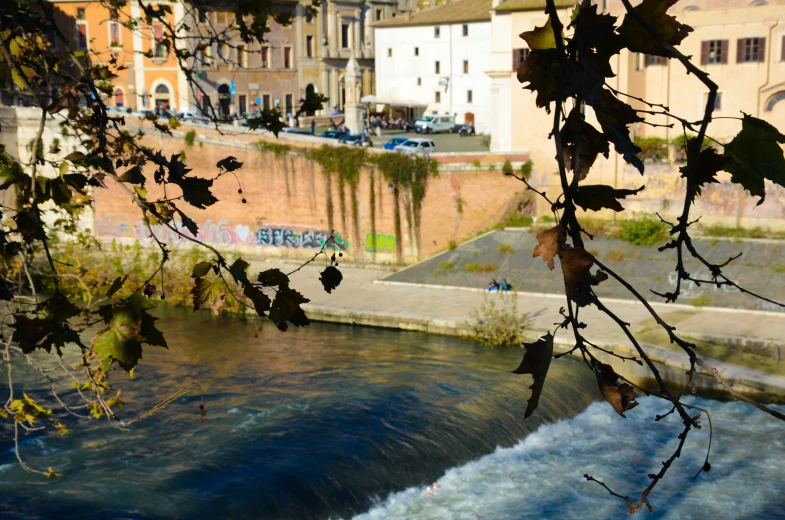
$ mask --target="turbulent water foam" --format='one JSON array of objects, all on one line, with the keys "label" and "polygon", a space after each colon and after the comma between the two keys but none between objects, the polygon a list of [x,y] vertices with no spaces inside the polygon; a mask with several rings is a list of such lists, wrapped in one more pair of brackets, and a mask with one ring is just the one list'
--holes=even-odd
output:
[{"label": "turbulent water foam", "polygon": [[[604,489],[583,479],[584,472],[602,480],[617,492],[633,497],[650,483],[646,474],[656,471],[676,446],[677,421],[653,423],[653,415],[664,412],[662,403],[653,398],[642,398],[640,407],[621,419],[606,403],[596,403],[574,418],[543,426],[513,447],[498,449],[493,453],[463,466],[448,470],[438,481],[439,488],[431,491],[425,486],[394,493],[366,513],[356,516],[354,520],[409,519],[498,520],[536,518],[620,518],[626,515],[624,501],[610,497]],[[673,519],[738,518],[785,518],[785,503],[781,497],[785,488],[785,465],[782,458],[785,441],[782,423],[743,404],[697,400],[696,404],[709,408],[714,424],[711,472],[702,474],[694,483],[691,479],[704,462],[708,440],[708,425],[704,416],[702,430],[691,433],[682,457],[650,496],[655,512],[653,517]]]}]

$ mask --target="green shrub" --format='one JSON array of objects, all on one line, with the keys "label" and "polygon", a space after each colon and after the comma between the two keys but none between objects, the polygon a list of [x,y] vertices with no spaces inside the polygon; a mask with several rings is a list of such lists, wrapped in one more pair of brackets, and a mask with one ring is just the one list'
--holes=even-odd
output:
[{"label": "green shrub", "polygon": [[508,244],[503,243],[498,246],[498,249],[499,255],[510,254],[514,254],[514,249]]},{"label": "green shrub", "polygon": [[506,175],[510,175],[513,173],[513,169],[511,161],[508,158],[504,163],[501,171]]},{"label": "green shrub", "polygon": [[458,246],[457,242],[453,240],[450,240],[448,243],[448,248],[450,251],[455,250]]},{"label": "green shrub", "polygon": [[664,241],[667,237],[666,225],[660,221],[649,216],[620,221],[620,229],[619,238],[634,245],[641,246],[651,246]]},{"label": "green shrub", "polygon": [[470,314],[472,320],[469,324],[471,330],[472,338],[488,346],[495,347],[507,346],[512,347],[520,347],[525,338],[525,330],[529,327],[530,321],[528,315],[518,313],[516,296],[504,293],[485,295],[483,302],[479,309],[472,310]]},{"label": "green shrub", "polygon": [[449,270],[454,268],[455,266],[454,262],[449,261],[447,262],[443,262],[438,264],[438,268],[445,270]]},{"label": "green shrub", "polygon": [[476,271],[478,273],[489,273],[494,272],[497,270],[497,266],[496,266],[492,264],[484,263],[477,266]]},{"label": "green shrub", "polygon": [[689,304],[695,307],[704,307],[709,306],[711,302],[710,298],[704,295],[700,295],[689,300]]},{"label": "green shrub", "polygon": [[668,158],[668,142],[661,138],[655,137],[642,138],[636,136],[634,139],[634,143],[641,148],[641,152],[637,154],[639,158],[645,162],[649,162],[658,163],[667,162]]},{"label": "green shrub", "polygon": [[531,160],[527,160],[524,164],[521,165],[520,170],[521,177],[527,180],[531,177],[532,170],[533,166],[533,164]]},{"label": "green shrub", "polygon": [[465,267],[465,271],[471,273],[477,271],[479,264],[475,262],[474,263],[468,264]]}]

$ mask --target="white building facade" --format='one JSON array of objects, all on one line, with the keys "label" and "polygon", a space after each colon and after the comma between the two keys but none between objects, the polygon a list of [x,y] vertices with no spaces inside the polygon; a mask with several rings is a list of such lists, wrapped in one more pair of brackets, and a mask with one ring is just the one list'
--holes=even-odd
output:
[{"label": "white building facade", "polygon": [[492,81],[488,73],[491,69],[491,0],[456,0],[446,5],[422,11],[407,17],[396,17],[375,24],[376,96],[381,99],[412,100],[427,106],[426,114],[454,115],[457,124],[473,121],[478,133],[491,133],[490,94]]}]

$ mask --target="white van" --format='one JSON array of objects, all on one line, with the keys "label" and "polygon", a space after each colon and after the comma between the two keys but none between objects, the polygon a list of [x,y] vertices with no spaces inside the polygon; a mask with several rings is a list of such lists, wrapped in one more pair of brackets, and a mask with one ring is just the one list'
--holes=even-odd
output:
[{"label": "white van", "polygon": [[415,131],[418,133],[430,133],[447,132],[451,133],[454,131],[455,121],[454,116],[438,115],[423,115],[415,124]]}]

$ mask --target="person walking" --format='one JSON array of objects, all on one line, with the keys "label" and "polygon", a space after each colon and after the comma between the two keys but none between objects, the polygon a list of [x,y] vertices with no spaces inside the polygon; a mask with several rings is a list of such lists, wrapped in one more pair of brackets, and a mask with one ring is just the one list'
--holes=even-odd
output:
[{"label": "person walking", "polygon": [[314,135],[315,135],[315,121],[316,120],[312,119],[311,124],[311,134]]}]

